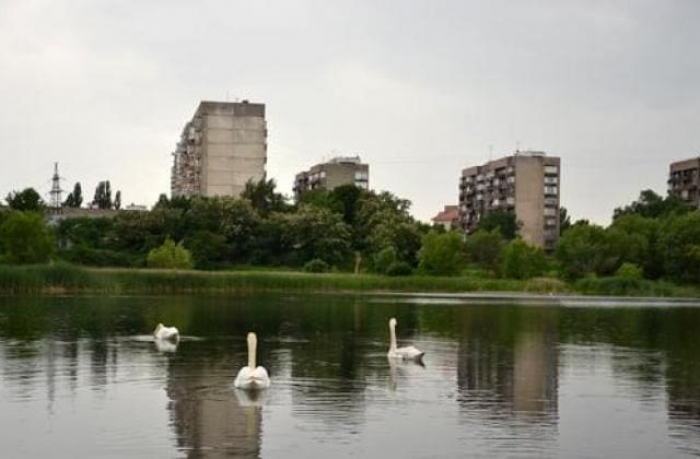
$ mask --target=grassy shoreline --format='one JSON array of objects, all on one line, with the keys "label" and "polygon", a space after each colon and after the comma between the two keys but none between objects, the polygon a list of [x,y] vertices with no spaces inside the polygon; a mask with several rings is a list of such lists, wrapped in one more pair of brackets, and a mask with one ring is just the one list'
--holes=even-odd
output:
[{"label": "grassy shoreline", "polygon": [[415,276],[393,277],[367,274],[355,275],[347,273],[314,274],[290,271],[230,271],[222,272],[100,268],[89,268],[63,264],[20,266],[0,266],[0,294],[56,294],[79,293],[132,294],[170,294],[260,292],[393,292],[460,293],[479,292],[553,294],[573,294],[619,296],[685,297],[700,297],[700,290],[657,281],[620,279],[616,278],[583,279],[575,283],[566,283],[556,279],[542,278],[526,280]]}]

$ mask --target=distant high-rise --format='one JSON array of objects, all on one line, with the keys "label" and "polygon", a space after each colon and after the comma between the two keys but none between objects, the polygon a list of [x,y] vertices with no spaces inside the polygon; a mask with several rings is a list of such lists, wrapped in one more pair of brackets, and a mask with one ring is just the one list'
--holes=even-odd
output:
[{"label": "distant high-rise", "polygon": [[521,224],[519,235],[528,243],[550,250],[554,248],[559,236],[560,178],[560,158],[547,156],[541,152],[526,151],[492,161],[480,166],[470,167],[462,171],[460,186],[460,218],[462,227],[467,234],[472,232],[481,218],[492,210],[502,210],[515,213],[517,221]]},{"label": "distant high-rise", "polygon": [[669,178],[668,182],[670,195],[675,196],[699,209],[700,207],[700,157],[675,162],[670,164]]},{"label": "distant high-rise", "polygon": [[294,192],[297,199],[306,191],[316,189],[325,189],[329,191],[339,186],[351,184],[363,189],[368,189],[369,183],[369,165],[362,163],[359,156],[352,157],[336,157],[327,162],[318,164],[313,166],[307,171],[302,172],[296,175],[295,179]]},{"label": "distant high-rise", "polygon": [[265,178],[265,168],[267,157],[267,134],[264,104],[256,104],[245,101],[232,103],[202,101],[192,119],[186,123],[175,151],[171,175],[171,193],[173,197],[182,196],[240,196],[248,181],[258,181]]}]

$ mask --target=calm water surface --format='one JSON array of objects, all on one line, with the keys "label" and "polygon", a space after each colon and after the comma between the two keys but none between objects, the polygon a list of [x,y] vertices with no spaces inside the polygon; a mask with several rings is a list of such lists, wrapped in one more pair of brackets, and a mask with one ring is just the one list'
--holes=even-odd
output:
[{"label": "calm water surface", "polygon": [[[700,308],[690,304],[634,304],[588,300],[566,302],[468,299],[402,296],[278,296],[226,297],[68,297],[34,298],[0,297],[0,458],[192,457],[399,457],[549,457],[628,458],[700,457]],[[269,370],[274,385],[255,400],[231,387],[236,372],[246,361],[245,332],[255,330],[259,338],[259,362]],[[390,365],[386,358],[388,343],[387,320],[397,316],[399,344],[413,344],[426,352],[425,367],[412,364]],[[158,321],[177,326],[185,336],[175,349],[158,349],[148,335]]]}]

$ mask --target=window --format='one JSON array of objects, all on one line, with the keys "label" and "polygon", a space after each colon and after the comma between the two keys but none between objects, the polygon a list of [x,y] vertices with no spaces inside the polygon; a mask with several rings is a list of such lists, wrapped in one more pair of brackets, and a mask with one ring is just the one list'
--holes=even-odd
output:
[{"label": "window", "polygon": [[558,172],[558,167],[556,166],[549,165],[544,167],[544,172],[547,174],[557,174]]},{"label": "window", "polygon": [[545,177],[544,179],[544,183],[550,185],[556,185],[558,182],[558,178],[556,177]]},{"label": "window", "polygon": [[555,195],[557,194],[558,190],[556,186],[545,186],[544,189],[544,194]]},{"label": "window", "polygon": [[368,179],[368,172],[360,171],[356,171],[355,174],[355,180],[358,181],[363,181],[361,180],[367,181]]},{"label": "window", "polygon": [[557,210],[556,212],[556,208],[552,207],[545,207],[544,210],[544,215],[547,216],[556,216]]}]

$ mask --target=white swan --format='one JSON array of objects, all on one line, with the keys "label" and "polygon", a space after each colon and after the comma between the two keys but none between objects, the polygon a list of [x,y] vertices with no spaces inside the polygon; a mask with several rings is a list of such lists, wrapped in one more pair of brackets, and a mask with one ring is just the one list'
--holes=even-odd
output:
[{"label": "white swan", "polygon": [[413,346],[409,346],[397,348],[396,334],[395,329],[397,322],[395,318],[391,318],[389,321],[390,339],[390,347],[387,358],[394,359],[421,361],[424,354],[425,353]]},{"label": "white swan", "polygon": [[270,386],[271,382],[265,368],[261,366],[256,366],[256,353],[257,339],[256,334],[251,332],[247,334],[248,354],[248,365],[240,369],[234,382],[234,386],[239,389],[254,390],[264,389]]},{"label": "white swan", "polygon": [[175,341],[167,339],[155,339],[154,341],[157,351],[164,353],[172,353],[176,352],[179,343],[176,339]]},{"label": "white swan", "polygon": [[177,341],[179,338],[179,332],[177,328],[173,327],[166,327],[161,323],[159,323],[153,333],[154,339],[159,340],[168,340]]}]

